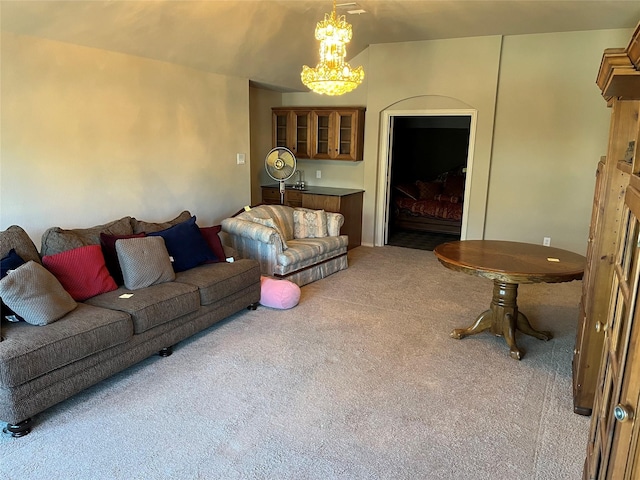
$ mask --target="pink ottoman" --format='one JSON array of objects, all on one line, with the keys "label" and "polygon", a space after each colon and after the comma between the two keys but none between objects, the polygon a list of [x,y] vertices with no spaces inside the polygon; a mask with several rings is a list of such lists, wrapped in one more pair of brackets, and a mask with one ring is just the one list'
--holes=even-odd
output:
[{"label": "pink ottoman", "polygon": [[294,283],[287,280],[281,280],[265,276],[261,276],[261,293],[260,304],[264,306],[279,309],[288,309],[298,305],[301,293],[300,287]]}]

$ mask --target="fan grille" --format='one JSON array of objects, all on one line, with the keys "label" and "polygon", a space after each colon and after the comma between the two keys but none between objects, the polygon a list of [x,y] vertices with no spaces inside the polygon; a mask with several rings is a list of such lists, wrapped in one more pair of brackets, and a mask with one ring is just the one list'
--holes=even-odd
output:
[{"label": "fan grille", "polygon": [[275,180],[282,181],[288,179],[295,173],[296,165],[296,161],[295,157],[291,151],[283,147],[276,147],[267,154],[265,161],[265,167],[269,176]]}]

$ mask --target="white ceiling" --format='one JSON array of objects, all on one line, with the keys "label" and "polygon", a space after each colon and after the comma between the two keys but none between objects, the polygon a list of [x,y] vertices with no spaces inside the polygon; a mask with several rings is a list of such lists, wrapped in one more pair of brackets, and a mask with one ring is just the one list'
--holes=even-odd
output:
[{"label": "white ceiling", "polygon": [[[305,91],[299,76],[303,64],[314,66],[317,61],[317,42],[313,36],[315,26],[332,8],[332,0],[224,0],[184,1],[179,0],[113,1],[2,1],[0,14],[2,31],[35,36],[176,63],[210,72],[247,78],[258,84],[274,87],[283,91]],[[367,12],[359,15],[347,14],[347,21],[353,25],[353,39],[346,50],[350,59],[371,44],[491,35],[507,35],[635,27],[640,19],[640,1],[554,0],[357,0],[357,7]],[[339,15],[348,8],[338,7]],[[337,0],[338,5],[349,0]]]}]

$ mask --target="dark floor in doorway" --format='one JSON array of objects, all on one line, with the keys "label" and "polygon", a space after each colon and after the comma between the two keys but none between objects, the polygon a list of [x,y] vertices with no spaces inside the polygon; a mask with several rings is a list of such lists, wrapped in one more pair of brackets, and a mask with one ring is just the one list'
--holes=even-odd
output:
[{"label": "dark floor in doorway", "polygon": [[428,250],[432,251],[439,244],[447,242],[460,240],[460,236],[458,235],[413,231],[406,230],[402,231],[397,231],[390,234],[387,243],[389,245],[415,249]]}]

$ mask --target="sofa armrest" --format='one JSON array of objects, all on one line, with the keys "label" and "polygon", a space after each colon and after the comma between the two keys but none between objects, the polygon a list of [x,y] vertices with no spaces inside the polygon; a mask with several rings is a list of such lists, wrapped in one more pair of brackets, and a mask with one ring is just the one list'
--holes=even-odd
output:
[{"label": "sofa armrest", "polygon": [[274,243],[276,239],[275,236],[279,237],[278,233],[272,228],[253,222],[235,218],[227,218],[222,221],[221,225],[223,231],[232,236],[239,236],[265,243]]},{"label": "sofa armrest", "polygon": [[282,253],[287,246],[276,229],[251,221],[234,218],[227,218],[222,221],[222,231],[226,233],[229,237],[231,246],[235,249],[242,255],[244,249],[239,246],[241,242],[245,244],[249,242],[259,244],[272,245],[276,254]]}]

